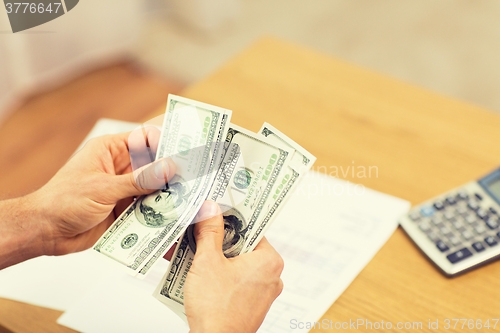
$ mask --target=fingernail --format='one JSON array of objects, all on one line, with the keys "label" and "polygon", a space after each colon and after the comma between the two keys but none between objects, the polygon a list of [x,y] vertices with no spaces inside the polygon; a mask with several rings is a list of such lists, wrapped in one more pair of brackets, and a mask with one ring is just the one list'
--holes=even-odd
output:
[{"label": "fingernail", "polygon": [[158,161],[155,167],[155,176],[159,179],[166,180],[168,176],[169,168],[168,164],[165,160],[162,160]]},{"label": "fingernail", "polygon": [[221,214],[221,211],[219,205],[213,201],[209,200],[208,200],[203,203],[197,215],[197,222],[209,219],[217,215]]}]

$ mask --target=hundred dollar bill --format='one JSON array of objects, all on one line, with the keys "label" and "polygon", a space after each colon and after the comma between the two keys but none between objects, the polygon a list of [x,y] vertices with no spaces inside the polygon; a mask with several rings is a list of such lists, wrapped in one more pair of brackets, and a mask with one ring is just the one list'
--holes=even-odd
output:
[{"label": "hundred dollar bill", "polygon": [[190,206],[182,223],[179,223],[166,241],[156,251],[153,255],[149,257],[145,264],[140,270],[138,274],[141,276],[145,276],[151,267],[153,266],[157,259],[162,257],[185,230],[192,221],[196,215],[204,201],[207,199],[208,192],[211,188],[223,157],[223,147],[222,139],[226,137],[227,132],[229,125],[229,119],[228,115],[223,115],[222,124],[224,130],[220,132],[216,141],[212,145],[212,149],[214,152],[208,171],[208,177],[205,177],[203,188],[198,197],[191,206]]},{"label": "hundred dollar bill", "polygon": [[[218,203],[223,212],[225,228],[225,235],[223,245],[223,251],[226,257],[233,257],[241,253],[245,242],[263,209],[270,195],[276,180],[281,178],[281,173],[285,171],[291,157],[291,150],[281,143],[272,143],[264,137],[231,124],[226,138],[225,153],[224,158],[208,198]],[[196,250],[196,243],[194,237],[194,225],[190,225],[183,235],[174,253],[168,270],[154,294],[154,296],[177,313],[183,313],[183,289],[186,278],[193,261]]]},{"label": "hundred dollar bill", "polygon": [[95,251],[105,255],[124,265],[131,274],[137,274],[146,264],[150,268],[155,260],[163,255],[174,242],[176,238],[189,224],[197,211],[198,198],[207,195],[211,187],[222,152],[222,145],[217,143],[225,138],[231,111],[170,94],[156,158],[171,157],[177,166],[177,173],[164,188],[146,196],[140,197],[126,209],[108,229],[93,247]]},{"label": "hundred dollar bill", "polygon": [[257,223],[257,227],[252,230],[252,232],[244,246],[244,252],[251,252],[260,241],[276,216],[281,208],[285,205],[286,200],[293,191],[299,182],[302,176],[309,171],[316,160],[314,156],[295,142],[271,125],[265,122],[259,132],[259,133],[267,138],[271,143],[280,144],[284,144],[292,150],[293,154],[289,164],[285,167],[285,171],[280,174],[274,186],[271,194],[265,205],[263,214],[261,214]]}]

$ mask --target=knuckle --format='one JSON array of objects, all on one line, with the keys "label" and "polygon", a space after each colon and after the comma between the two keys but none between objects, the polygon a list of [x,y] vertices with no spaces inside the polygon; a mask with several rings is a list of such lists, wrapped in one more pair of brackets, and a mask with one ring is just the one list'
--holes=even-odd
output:
[{"label": "knuckle", "polygon": [[131,182],[135,189],[139,192],[144,192],[146,188],[146,179],[143,171],[140,172],[132,175],[130,179]]},{"label": "knuckle", "polygon": [[280,276],[284,268],[284,261],[282,257],[276,252],[274,251],[273,255],[268,256],[268,261],[266,265],[269,269],[271,274],[274,275]]},{"label": "knuckle", "polygon": [[221,229],[218,225],[209,224],[205,224],[205,225],[196,227],[195,230],[195,239],[198,239],[197,240],[216,236],[221,234],[222,230]]},{"label": "knuckle", "polygon": [[276,290],[276,295],[277,293],[276,297],[277,297],[282,293],[284,286],[284,284],[281,278],[279,279],[278,280]]},{"label": "knuckle", "polygon": [[277,272],[278,270],[280,275],[284,268],[284,261],[282,257],[277,253],[275,262],[276,268]]}]

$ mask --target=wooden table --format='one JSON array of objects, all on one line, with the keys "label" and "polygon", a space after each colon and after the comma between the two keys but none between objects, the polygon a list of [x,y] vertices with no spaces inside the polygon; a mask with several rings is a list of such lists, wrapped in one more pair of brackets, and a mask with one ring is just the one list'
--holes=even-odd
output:
[{"label": "wooden table", "polygon": [[[403,198],[415,204],[476,178],[500,165],[500,116],[465,103],[453,100],[354,66],[309,50],[273,39],[263,39],[208,78],[184,91],[184,96],[233,110],[232,122],[252,130],[258,130],[264,121],[271,123],[318,157],[315,169],[333,171],[334,167],[361,166],[378,166],[378,177],[366,178],[340,177]],[[494,263],[453,279],[446,278],[433,267],[416,248],[402,230],[398,229],[385,245],[323,317],[337,322],[362,319],[374,322],[423,322],[423,330],[413,330],[417,332],[427,331],[428,320],[461,319],[498,319],[500,304],[500,263]]]}]

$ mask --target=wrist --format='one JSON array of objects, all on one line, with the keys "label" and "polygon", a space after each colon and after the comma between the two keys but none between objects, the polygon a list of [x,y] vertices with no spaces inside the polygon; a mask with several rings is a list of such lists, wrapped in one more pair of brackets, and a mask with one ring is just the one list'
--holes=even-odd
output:
[{"label": "wrist", "polygon": [[55,255],[55,233],[52,227],[55,219],[52,215],[53,209],[50,204],[50,200],[43,191],[43,188],[42,188],[24,197],[20,198],[25,210],[30,216],[26,221],[26,225],[33,231],[29,236],[32,241],[33,251],[37,256],[44,255]]},{"label": "wrist", "polygon": [[39,206],[38,199],[34,193],[23,197],[2,201],[0,204],[0,226],[5,236],[0,239],[0,268],[4,268],[41,255],[47,254],[47,223],[41,211],[42,207]]}]

